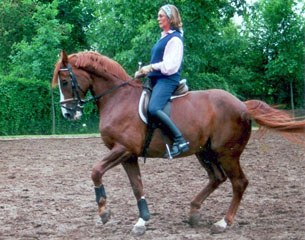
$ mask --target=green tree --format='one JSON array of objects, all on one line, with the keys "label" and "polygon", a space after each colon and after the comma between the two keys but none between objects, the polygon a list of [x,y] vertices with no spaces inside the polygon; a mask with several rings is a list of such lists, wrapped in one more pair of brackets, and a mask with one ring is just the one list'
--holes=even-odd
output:
[{"label": "green tree", "polygon": [[34,25],[34,21],[31,17],[35,10],[35,2],[28,0],[17,1],[7,0],[2,0],[0,3],[0,13],[1,11],[0,19],[0,53],[1,51],[0,60],[0,73],[8,74],[9,70],[7,67],[9,60],[9,56],[11,53],[13,44],[22,40],[27,41],[31,39],[36,34],[33,31]]},{"label": "green tree", "polygon": [[[52,66],[60,49],[64,49],[70,52],[78,51],[90,48],[86,40],[85,30],[89,25],[93,16],[91,7],[94,7],[95,0],[24,0],[17,1],[7,0],[0,1],[0,9],[1,13],[0,20],[0,48],[1,52],[0,61],[0,73],[6,74],[10,74],[12,69],[7,67],[11,64],[13,59],[13,69],[15,73],[19,71],[19,67],[15,65],[20,65],[20,69],[27,69],[25,74],[36,75],[40,75],[41,73],[45,76],[46,71],[50,74],[50,69],[44,67],[49,65],[48,59],[52,60],[50,61]],[[46,54],[47,63],[41,64],[41,59],[37,59],[40,51],[45,51],[41,54]],[[56,55],[47,53],[50,51],[56,51]],[[33,60],[33,66],[29,66],[31,62]],[[39,72],[36,71],[39,67]]]},{"label": "green tree", "polygon": [[59,21],[61,25],[69,24],[72,28],[68,38],[62,40],[61,45],[62,49],[66,50],[68,52],[73,52],[80,51],[86,49],[90,49],[90,46],[88,42],[85,33],[85,29],[89,28],[90,24],[93,19],[93,13],[96,2],[95,0],[59,0],[57,10],[58,8],[58,13],[56,17]]},{"label": "green tree", "polygon": [[35,79],[41,79],[49,82],[54,66],[54,64],[61,49],[61,45],[62,41],[68,38],[72,27],[68,24],[60,24],[56,17],[58,13],[57,6],[58,8],[58,1],[54,1],[49,4],[36,4],[35,11],[32,17],[35,21],[34,30],[36,34],[32,39],[27,40],[23,40],[17,43],[13,44],[11,56],[11,60],[12,62],[10,75],[15,75],[13,76]]},{"label": "green tree", "polygon": [[304,82],[303,78],[304,34],[305,27],[304,20],[304,12],[299,12],[295,9],[301,2],[290,0],[260,0],[250,10],[250,15],[246,22],[246,29],[245,33],[252,47],[247,51],[250,59],[250,66],[257,80],[253,81],[253,89],[259,89],[258,94],[269,101],[275,103],[290,104],[290,108],[296,104],[301,107],[303,99]]}]

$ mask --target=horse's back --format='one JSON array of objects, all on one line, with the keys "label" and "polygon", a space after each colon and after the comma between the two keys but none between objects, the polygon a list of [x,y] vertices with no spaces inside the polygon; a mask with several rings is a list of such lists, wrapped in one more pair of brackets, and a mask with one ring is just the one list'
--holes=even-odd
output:
[{"label": "horse's back", "polygon": [[205,104],[211,104],[217,109],[227,107],[232,108],[232,110],[237,111],[243,111],[241,112],[247,111],[246,105],[236,97],[230,93],[224,90],[218,89],[208,89],[210,90],[192,91],[189,93],[192,95],[197,95],[201,98],[202,98]]},{"label": "horse's back", "polygon": [[242,149],[245,146],[250,136],[251,128],[251,122],[247,112],[247,108],[245,104],[237,98],[228,92],[218,89],[209,89],[211,90],[195,91],[191,91],[185,98],[181,98],[177,104],[174,104],[174,120],[178,123],[180,128],[183,129],[184,134],[188,137],[197,148],[203,145],[210,139],[214,148],[219,148],[230,145],[233,147],[236,143],[241,145]]},{"label": "horse's back", "polygon": [[181,102],[177,106],[181,110],[182,108],[184,113],[188,108],[192,108],[196,113],[197,115],[201,113],[205,114],[207,118],[211,116],[209,115],[213,115],[214,119],[212,120],[227,120],[231,118],[241,118],[247,121],[249,118],[247,112],[247,108],[244,102],[241,101],[230,93],[226,91],[219,89],[209,89],[211,90],[194,91],[190,91],[188,95],[184,98],[181,98]]},{"label": "horse's back", "polygon": [[209,104],[212,104],[215,110],[219,113],[225,113],[221,116],[240,117],[245,118],[245,120],[248,120],[247,109],[246,105],[236,97],[230,93],[226,91],[219,89],[210,89],[212,90],[208,90],[202,91],[203,95],[209,95],[208,100]]}]

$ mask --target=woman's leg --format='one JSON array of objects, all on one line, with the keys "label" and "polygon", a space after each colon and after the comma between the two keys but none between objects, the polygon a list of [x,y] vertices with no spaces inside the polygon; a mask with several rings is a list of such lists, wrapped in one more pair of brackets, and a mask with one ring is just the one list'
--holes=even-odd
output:
[{"label": "woman's leg", "polygon": [[[179,155],[183,152],[189,150],[189,145],[183,137],[180,131],[167,114],[164,113],[163,110],[179,83],[172,81],[168,79],[158,79],[153,89],[152,94],[148,108],[149,115],[155,123],[160,124],[163,131],[168,132],[173,141],[173,144],[168,155],[171,155],[172,158]],[[166,156],[169,157],[171,156]]]}]

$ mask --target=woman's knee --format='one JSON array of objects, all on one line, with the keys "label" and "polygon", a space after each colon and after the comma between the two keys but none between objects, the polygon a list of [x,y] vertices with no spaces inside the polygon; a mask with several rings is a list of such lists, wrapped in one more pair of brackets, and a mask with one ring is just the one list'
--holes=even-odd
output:
[{"label": "woman's knee", "polygon": [[155,106],[149,105],[148,108],[148,114],[153,117],[157,115],[156,114],[159,109]]}]

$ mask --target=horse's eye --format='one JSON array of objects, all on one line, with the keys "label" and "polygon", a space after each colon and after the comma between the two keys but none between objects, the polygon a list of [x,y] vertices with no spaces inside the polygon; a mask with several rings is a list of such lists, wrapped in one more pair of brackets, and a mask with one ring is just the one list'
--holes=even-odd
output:
[{"label": "horse's eye", "polygon": [[65,87],[68,85],[68,81],[66,80],[62,80],[62,86]]}]

